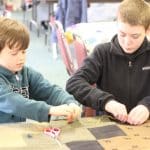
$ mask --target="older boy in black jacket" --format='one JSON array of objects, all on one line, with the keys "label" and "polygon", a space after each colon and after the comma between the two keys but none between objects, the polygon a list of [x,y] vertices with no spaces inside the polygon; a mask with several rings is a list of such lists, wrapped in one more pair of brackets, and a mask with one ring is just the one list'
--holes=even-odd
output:
[{"label": "older boy in black jacket", "polygon": [[[145,122],[149,118],[150,112],[150,49],[150,43],[147,39],[146,36],[150,23],[150,5],[142,0],[124,0],[120,5],[118,11],[117,17],[118,29],[118,34],[114,36],[111,42],[103,44],[96,46],[93,52],[84,62],[83,66],[68,80],[66,88],[68,92],[74,95],[76,99],[84,105],[91,107],[97,110],[103,110],[110,113],[117,119],[123,122],[126,122],[132,125],[139,125]],[[92,84],[96,84],[96,87],[91,86]]]}]

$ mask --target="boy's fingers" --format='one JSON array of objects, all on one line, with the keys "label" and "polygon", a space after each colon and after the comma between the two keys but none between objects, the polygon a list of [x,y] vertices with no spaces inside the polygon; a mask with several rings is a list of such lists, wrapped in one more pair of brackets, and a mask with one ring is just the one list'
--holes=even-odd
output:
[{"label": "boy's fingers", "polygon": [[67,121],[68,123],[72,123],[74,120],[72,115],[71,115],[67,117]]}]

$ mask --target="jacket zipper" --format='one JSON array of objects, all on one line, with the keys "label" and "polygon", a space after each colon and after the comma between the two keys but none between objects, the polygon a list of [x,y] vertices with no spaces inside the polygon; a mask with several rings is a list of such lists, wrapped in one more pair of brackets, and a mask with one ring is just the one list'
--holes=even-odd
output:
[{"label": "jacket zipper", "polygon": [[15,76],[17,81],[19,82],[19,76],[16,74]]},{"label": "jacket zipper", "polygon": [[132,61],[129,61],[128,64],[129,68],[133,67],[132,66]]},{"label": "jacket zipper", "polygon": [[[131,92],[132,94],[131,87],[131,70],[133,66],[132,63],[132,61],[130,61],[128,62],[129,70],[129,85],[128,83],[129,87],[129,90],[128,88],[129,94],[129,99],[131,100]],[[131,103],[132,103],[133,102],[131,102]]]}]

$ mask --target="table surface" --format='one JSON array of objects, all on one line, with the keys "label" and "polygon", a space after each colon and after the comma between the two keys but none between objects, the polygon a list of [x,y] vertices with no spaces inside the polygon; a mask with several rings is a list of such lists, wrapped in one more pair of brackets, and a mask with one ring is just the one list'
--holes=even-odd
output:
[{"label": "table surface", "polygon": [[[117,123],[109,120],[105,115],[101,117],[85,118],[81,118],[80,120],[75,122],[71,124],[67,124],[66,120],[53,121],[49,124],[50,123],[27,122],[22,123],[4,124],[0,124],[0,150],[45,150],[49,149],[58,150],[70,150],[68,149],[75,150],[89,150],[93,149],[94,150],[104,150],[102,149],[111,150],[150,150],[150,120],[144,124],[140,126],[133,126],[122,124]],[[49,136],[44,134],[43,130],[50,126],[55,127],[59,127],[61,130],[58,140],[60,141],[61,145],[54,139]]]}]

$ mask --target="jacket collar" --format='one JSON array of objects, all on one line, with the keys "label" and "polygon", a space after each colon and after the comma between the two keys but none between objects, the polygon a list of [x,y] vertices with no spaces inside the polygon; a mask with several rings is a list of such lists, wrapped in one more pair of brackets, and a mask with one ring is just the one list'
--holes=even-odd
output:
[{"label": "jacket collar", "polygon": [[5,76],[10,77],[14,75],[15,75],[15,74],[6,68],[0,65],[0,75],[4,75]]},{"label": "jacket collar", "polygon": [[125,56],[123,55],[128,55],[129,57],[129,55],[133,57],[135,57],[141,54],[146,51],[150,51],[150,43],[146,37],[145,38],[142,45],[141,45],[139,49],[132,54],[126,54],[121,47],[119,43],[117,35],[116,35],[112,38],[111,43],[111,52],[115,54]]}]

